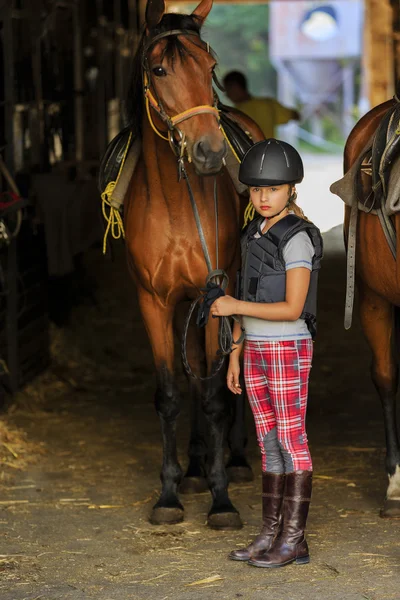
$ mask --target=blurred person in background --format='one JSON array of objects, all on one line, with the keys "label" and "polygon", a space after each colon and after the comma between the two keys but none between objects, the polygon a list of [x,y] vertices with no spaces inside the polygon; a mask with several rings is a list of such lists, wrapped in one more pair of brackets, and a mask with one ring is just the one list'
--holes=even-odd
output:
[{"label": "blurred person in background", "polygon": [[236,108],[240,110],[254,120],[262,130],[266,139],[276,137],[276,127],[287,123],[292,120],[300,120],[300,115],[298,111],[284,106],[275,99],[266,97],[254,97],[249,93],[247,79],[240,71],[231,71],[225,76],[223,81],[226,92],[226,94]]}]

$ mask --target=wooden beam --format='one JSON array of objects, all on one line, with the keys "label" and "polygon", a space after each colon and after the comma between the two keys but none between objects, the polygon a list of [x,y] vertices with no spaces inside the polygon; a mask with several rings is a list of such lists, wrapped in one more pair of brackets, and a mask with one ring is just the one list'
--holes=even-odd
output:
[{"label": "wooden beam", "polygon": [[389,0],[366,0],[365,9],[366,7],[364,31],[364,46],[365,74],[367,81],[368,94],[371,108],[389,99],[394,94],[394,60],[393,39],[392,8]]}]

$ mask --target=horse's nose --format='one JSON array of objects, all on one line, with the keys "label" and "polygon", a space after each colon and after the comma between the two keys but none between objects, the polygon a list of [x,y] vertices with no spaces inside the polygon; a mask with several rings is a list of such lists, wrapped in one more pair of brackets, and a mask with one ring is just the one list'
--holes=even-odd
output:
[{"label": "horse's nose", "polygon": [[203,168],[212,171],[221,168],[223,158],[226,156],[227,148],[225,140],[223,140],[218,150],[213,149],[209,140],[207,137],[202,137],[194,144],[192,152],[194,161]]}]

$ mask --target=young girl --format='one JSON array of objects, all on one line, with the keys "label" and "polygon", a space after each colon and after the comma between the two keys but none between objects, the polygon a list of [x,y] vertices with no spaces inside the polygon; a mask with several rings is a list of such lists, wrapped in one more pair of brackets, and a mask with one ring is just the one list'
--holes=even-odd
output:
[{"label": "young girl", "polygon": [[[304,534],[311,495],[312,479],[312,466],[305,427],[308,387],[316,325],[317,280],[322,254],[322,240],[319,230],[305,218],[303,212],[295,203],[297,197],[295,185],[303,180],[303,166],[301,158],[295,149],[286,143],[271,138],[254,145],[246,154],[240,168],[239,179],[250,187],[250,197],[258,216],[245,229],[242,238],[242,268],[239,281],[237,299],[225,295],[215,301],[210,312],[215,316],[241,315],[245,331],[244,352],[244,380],[255,423],[258,441],[262,456],[262,510],[263,520],[261,532],[250,545],[243,549],[232,551],[228,557],[260,567],[280,567],[293,562],[309,563],[309,553]],[[231,353],[227,379],[228,388],[236,394],[242,391],[239,383],[241,344]],[[234,339],[239,339],[240,325],[235,322]]]}]

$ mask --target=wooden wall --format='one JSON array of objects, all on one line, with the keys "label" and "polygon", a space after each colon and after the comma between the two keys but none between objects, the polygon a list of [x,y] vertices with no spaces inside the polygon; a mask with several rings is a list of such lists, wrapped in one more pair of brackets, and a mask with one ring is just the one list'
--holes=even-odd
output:
[{"label": "wooden wall", "polygon": [[371,108],[389,99],[394,94],[395,82],[395,64],[393,38],[393,10],[390,0],[365,0],[364,52],[364,74],[366,81]]}]

